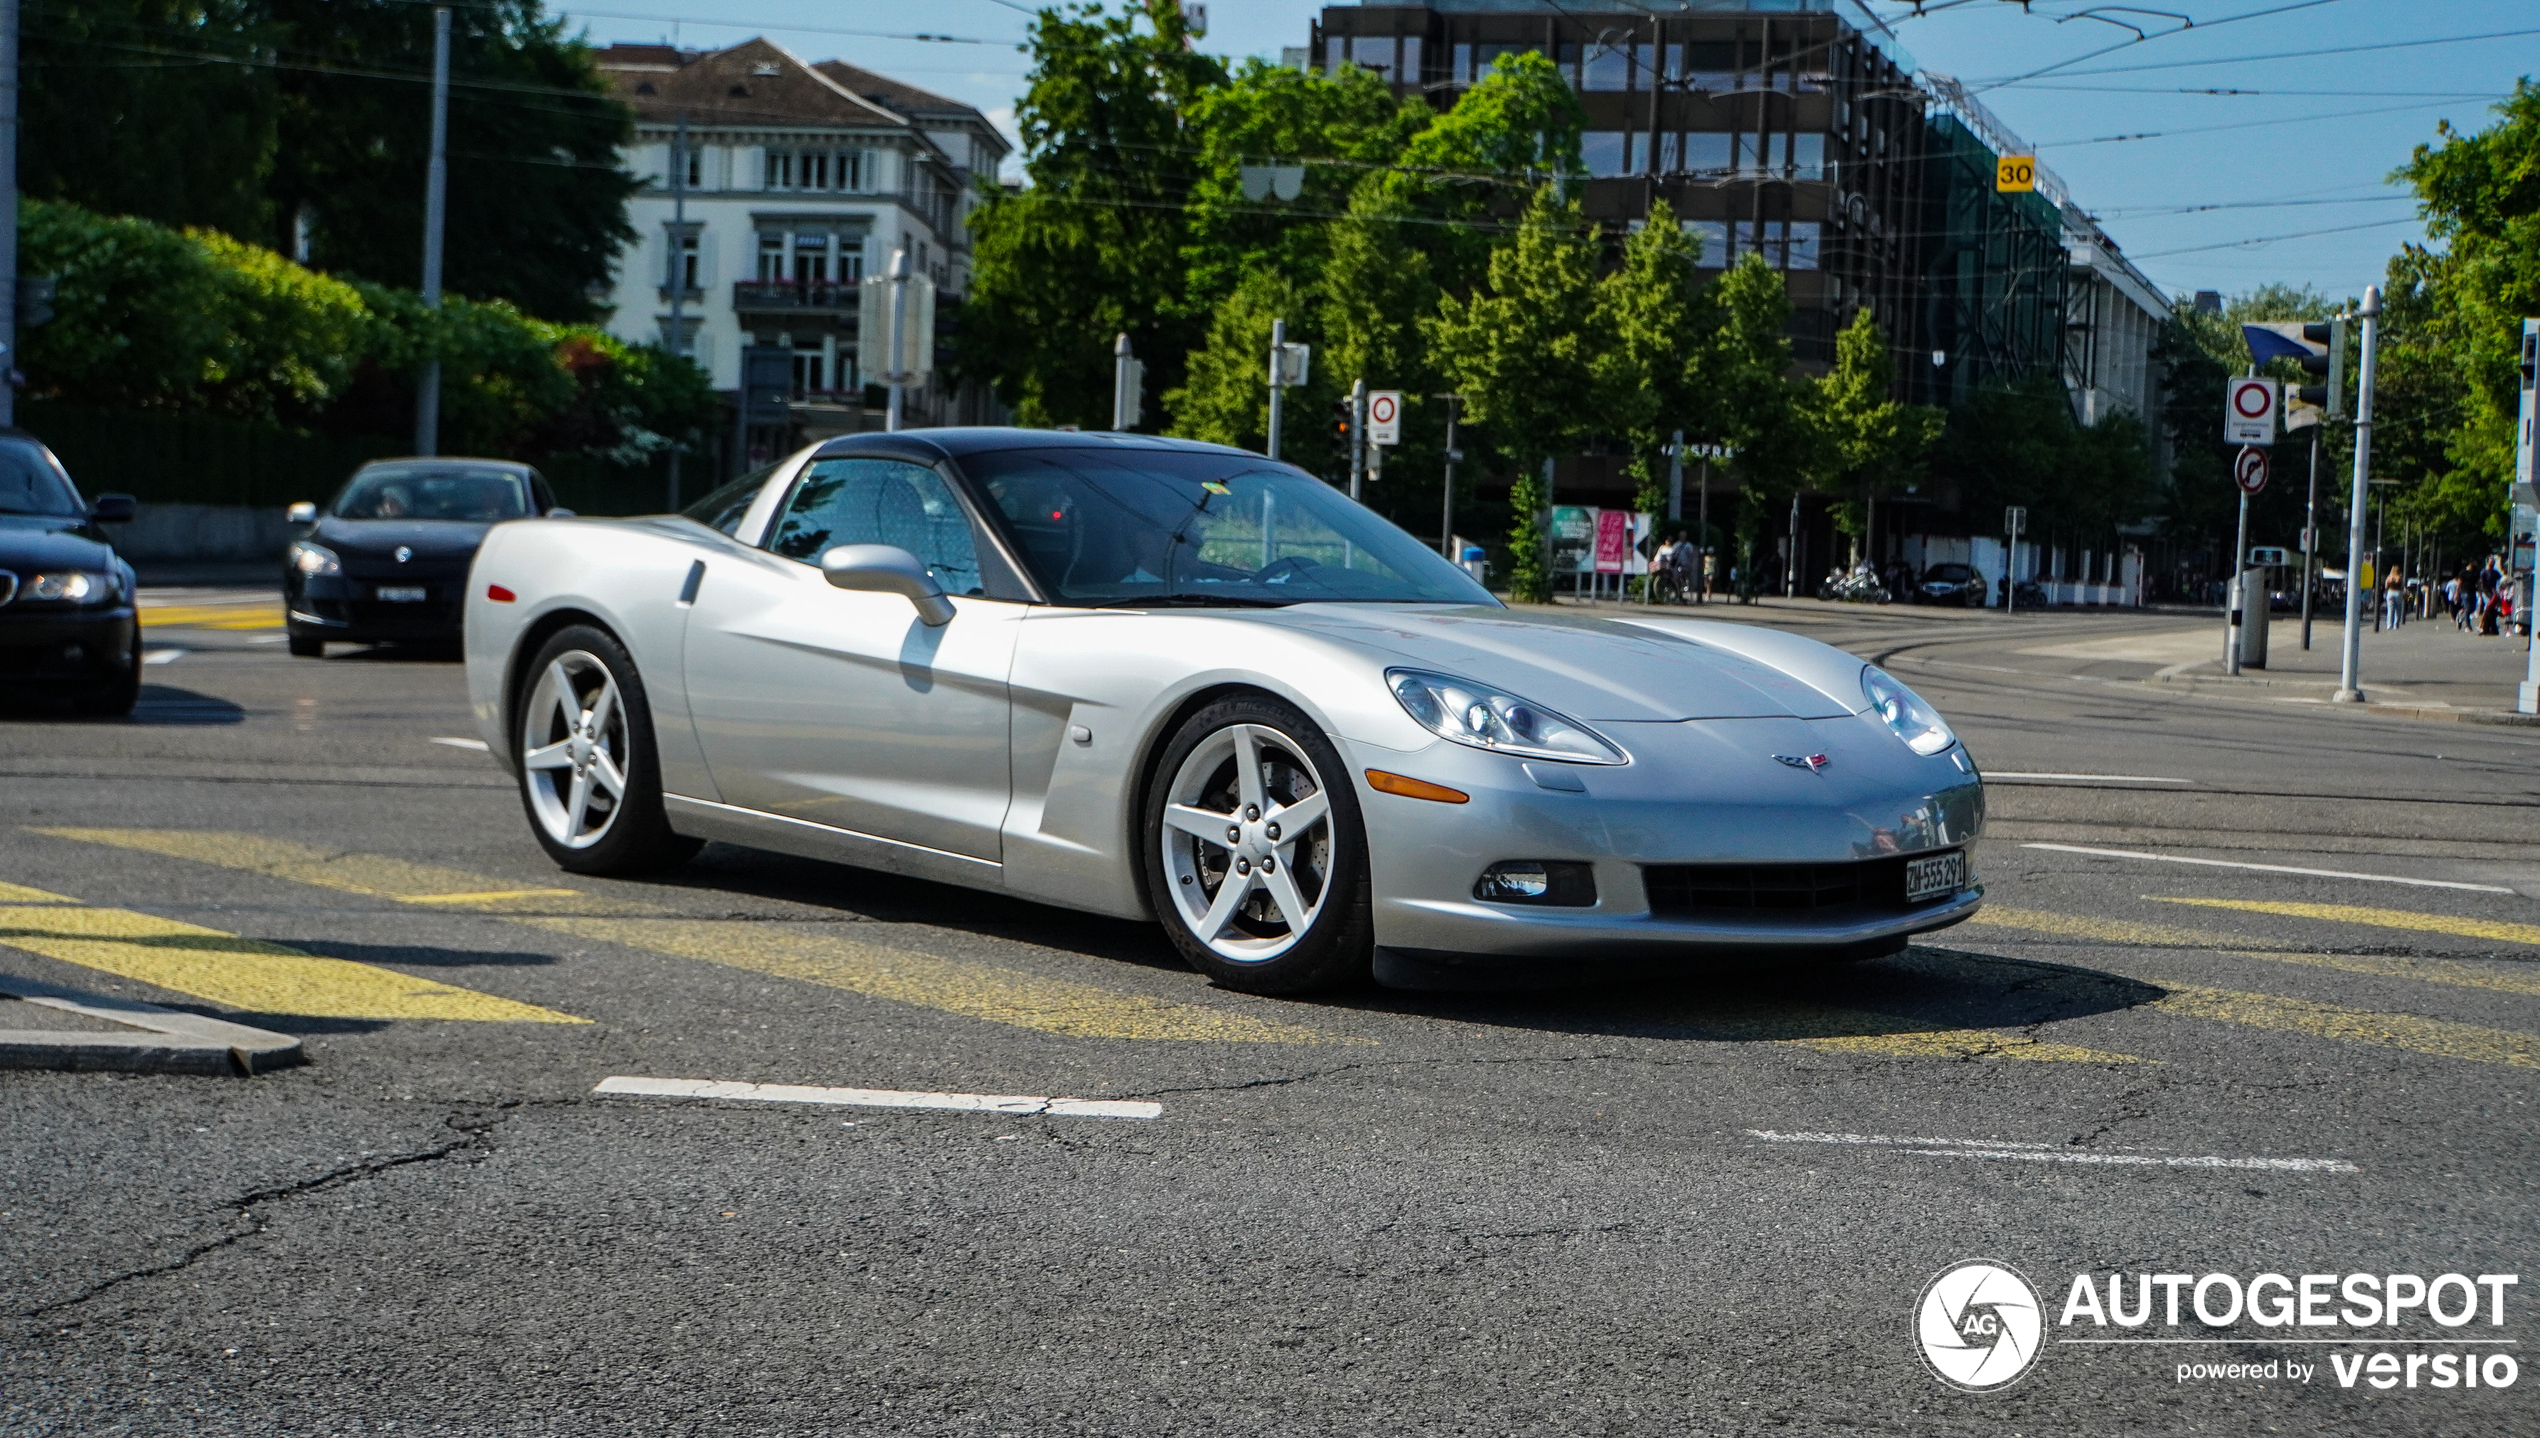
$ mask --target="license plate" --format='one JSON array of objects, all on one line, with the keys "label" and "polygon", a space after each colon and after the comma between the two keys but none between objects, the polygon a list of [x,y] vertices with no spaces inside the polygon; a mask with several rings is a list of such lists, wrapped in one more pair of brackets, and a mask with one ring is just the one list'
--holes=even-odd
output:
[{"label": "license plate", "polygon": [[422,586],[382,586],[377,589],[378,601],[393,603],[412,602],[419,603],[427,600],[427,588]]},{"label": "license plate", "polygon": [[1965,856],[1962,850],[1908,861],[1906,868],[1906,896],[1909,903],[1951,895],[1965,887]]}]

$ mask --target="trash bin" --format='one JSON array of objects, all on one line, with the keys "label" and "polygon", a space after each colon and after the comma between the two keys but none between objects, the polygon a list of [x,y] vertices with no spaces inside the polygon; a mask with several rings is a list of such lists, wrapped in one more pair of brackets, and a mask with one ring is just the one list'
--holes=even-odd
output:
[{"label": "trash bin", "polygon": [[2261,566],[2242,571],[2239,596],[2242,609],[2242,622],[2240,632],[2240,666],[2245,669],[2263,669],[2267,666],[2268,632],[2271,613],[2271,597],[2268,585],[2269,571]]}]

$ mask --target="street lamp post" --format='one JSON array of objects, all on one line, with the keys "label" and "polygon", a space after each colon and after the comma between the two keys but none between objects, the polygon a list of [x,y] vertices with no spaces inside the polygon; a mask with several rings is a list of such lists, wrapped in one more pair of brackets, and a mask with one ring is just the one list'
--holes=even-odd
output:
[{"label": "street lamp post", "polygon": [[[445,228],[447,116],[452,13],[446,5],[434,8],[435,44],[423,256],[422,302],[427,310],[439,310],[441,302]],[[417,455],[437,455],[442,372],[438,359],[425,362],[419,379],[415,447]]]},{"label": "street lamp post", "polygon": [[2364,552],[2378,328],[2381,293],[2378,286],[2367,287],[2360,316],[2363,322],[2349,516],[2347,581],[2340,684],[2331,699],[2336,702],[2363,702],[2366,698],[2360,687],[2361,608],[2360,581]]}]

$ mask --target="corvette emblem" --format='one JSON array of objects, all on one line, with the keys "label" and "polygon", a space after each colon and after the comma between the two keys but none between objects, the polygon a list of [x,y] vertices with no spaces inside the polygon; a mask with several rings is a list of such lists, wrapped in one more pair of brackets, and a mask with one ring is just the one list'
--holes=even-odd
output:
[{"label": "corvette emblem", "polygon": [[1829,755],[1822,753],[1805,755],[1792,755],[1776,754],[1771,756],[1784,765],[1795,768],[1804,768],[1813,773],[1819,772],[1832,762]]},{"label": "corvette emblem", "polygon": [[409,546],[398,546],[393,553],[395,561],[402,564],[411,561],[413,552]]}]

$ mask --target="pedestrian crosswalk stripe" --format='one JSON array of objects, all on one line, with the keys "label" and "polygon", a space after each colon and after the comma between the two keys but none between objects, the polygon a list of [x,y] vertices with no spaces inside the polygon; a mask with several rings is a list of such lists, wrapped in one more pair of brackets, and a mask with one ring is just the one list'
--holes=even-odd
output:
[{"label": "pedestrian crosswalk stripe", "polygon": [[2146,1061],[2131,1055],[2043,1041],[2022,1035],[1991,1030],[1940,1027],[1902,1016],[1801,1003],[1757,1003],[1709,1007],[1683,1022],[1697,1032],[1732,1040],[1772,1042],[1847,1055],[1905,1058],[1971,1059],[2125,1064]]},{"label": "pedestrian crosswalk stripe", "polygon": [[2540,974],[2449,960],[2286,951],[2263,939],[2228,933],[2009,907],[1988,907],[1969,921],[1974,926],[2004,927],[2108,943],[2170,949],[2196,949],[2228,953],[2236,957],[2294,964],[2359,974],[2540,997]]},{"label": "pedestrian crosswalk stripe", "polygon": [[985,964],[866,943],[783,923],[739,923],[718,919],[640,919],[519,916],[514,921],[544,930],[813,983],[1012,1026],[1081,1038],[1287,1044],[1363,1044],[1373,1042],[1201,1006],[1186,1004]]},{"label": "pedestrian crosswalk stripe", "polygon": [[1372,1042],[1294,1024],[1115,990],[975,961],[949,959],[802,930],[812,927],[684,918],[659,907],[566,889],[523,889],[482,874],[373,855],[336,851],[256,835],[210,831],[47,828],[44,834],[192,860],[372,897],[482,913],[560,934],[798,980],[993,1022],[1072,1037],[1272,1044],[1364,1044]]},{"label": "pedestrian crosswalk stripe", "polygon": [[651,905],[614,900],[567,888],[524,888],[468,871],[371,854],[337,850],[253,834],[216,831],[48,827],[34,830],[48,836],[164,855],[316,886],[401,902],[487,909],[625,915],[668,912]]},{"label": "pedestrian crosswalk stripe", "polygon": [[2145,896],[2156,902],[2230,909],[2359,925],[2478,938],[2528,945],[2540,945],[2540,925],[2366,906],[2212,898]]},{"label": "pedestrian crosswalk stripe", "polygon": [[2184,1016],[2419,1052],[2458,1060],[2518,1067],[2540,1067],[2540,1036],[2408,1015],[2358,1010],[2298,999],[2193,986],[2163,985],[2167,993],[2147,1007]]},{"label": "pedestrian crosswalk stripe", "polygon": [[0,904],[0,944],[253,1013],[341,1019],[426,1019],[579,1024],[587,1019],[370,965],[314,955],[292,948],[134,911],[86,906],[65,896],[8,885],[7,899],[35,901]]}]

